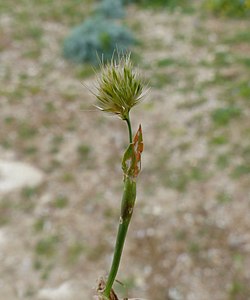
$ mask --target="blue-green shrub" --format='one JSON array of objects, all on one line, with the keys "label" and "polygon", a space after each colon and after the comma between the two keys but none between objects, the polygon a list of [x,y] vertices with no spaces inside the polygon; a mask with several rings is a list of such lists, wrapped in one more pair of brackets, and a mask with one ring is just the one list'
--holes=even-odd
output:
[{"label": "blue-green shrub", "polygon": [[238,17],[243,16],[250,16],[250,0],[204,0],[204,6],[207,10],[212,12],[217,15],[232,16]]},{"label": "blue-green shrub", "polygon": [[125,14],[124,8],[122,0],[101,0],[96,7],[95,12],[96,14],[106,18],[113,19],[117,19],[122,18],[126,15]]},{"label": "blue-green shrub", "polygon": [[98,64],[98,56],[103,57],[104,61],[111,59],[115,49],[119,51],[126,51],[135,41],[132,33],[126,28],[110,20],[98,17],[90,19],[73,29],[71,33],[64,42],[63,52],[65,57],[70,60],[74,62],[79,63],[89,62],[93,64]]}]

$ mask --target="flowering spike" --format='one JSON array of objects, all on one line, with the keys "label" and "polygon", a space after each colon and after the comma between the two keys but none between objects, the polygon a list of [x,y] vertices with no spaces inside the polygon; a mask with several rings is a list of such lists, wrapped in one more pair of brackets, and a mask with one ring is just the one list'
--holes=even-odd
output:
[{"label": "flowering spike", "polygon": [[138,74],[133,68],[133,65],[130,58],[130,54],[124,55],[120,55],[118,52],[118,62],[113,57],[110,63],[105,64],[101,63],[100,65],[101,69],[101,74],[99,78],[96,96],[98,101],[96,107],[101,110],[118,115],[123,119],[127,119],[130,109],[134,106],[140,101],[143,96],[143,83]]}]

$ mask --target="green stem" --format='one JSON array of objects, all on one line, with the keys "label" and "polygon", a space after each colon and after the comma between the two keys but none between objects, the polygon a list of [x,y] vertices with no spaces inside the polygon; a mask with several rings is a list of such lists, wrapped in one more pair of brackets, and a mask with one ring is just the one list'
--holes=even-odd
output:
[{"label": "green stem", "polygon": [[110,271],[106,285],[103,295],[109,299],[111,290],[118,271],[124,244],[129,224],[132,216],[136,195],[136,183],[132,178],[127,177],[124,182],[124,190],[121,207],[121,211],[120,222],[118,230],[115,248],[113,259]]},{"label": "green stem", "polygon": [[115,279],[117,274],[120,262],[124,244],[128,228],[129,222],[124,222],[119,224],[115,249],[113,260],[108,279],[107,281],[105,290],[103,294],[105,296],[109,299],[110,299],[110,293]]},{"label": "green stem", "polygon": [[[110,293],[118,271],[119,266],[124,245],[129,224],[132,216],[136,195],[136,183],[132,178],[126,177],[124,181],[124,189],[121,206],[121,210],[120,221],[116,241],[113,259],[105,289],[103,293],[103,296],[110,300]],[[129,138],[131,144],[132,142],[132,133],[131,124],[129,116],[126,120],[128,125],[129,133]]]},{"label": "green stem", "polygon": [[129,142],[132,143],[132,139],[133,139],[132,135],[132,131],[130,117],[128,113],[128,117],[124,120],[127,122],[129,133]]}]

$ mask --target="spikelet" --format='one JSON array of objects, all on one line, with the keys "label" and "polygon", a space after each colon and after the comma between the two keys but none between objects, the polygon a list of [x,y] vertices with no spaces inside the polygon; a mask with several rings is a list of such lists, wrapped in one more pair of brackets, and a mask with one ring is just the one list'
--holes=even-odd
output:
[{"label": "spikelet", "polygon": [[101,63],[101,73],[98,82],[97,91],[95,95],[98,101],[96,107],[101,110],[117,115],[124,120],[128,118],[128,114],[132,107],[139,103],[145,93],[143,92],[144,86],[143,82],[138,73],[133,69],[133,65],[130,58],[130,54],[124,55],[117,54],[117,60],[113,57],[110,63],[105,64]]}]

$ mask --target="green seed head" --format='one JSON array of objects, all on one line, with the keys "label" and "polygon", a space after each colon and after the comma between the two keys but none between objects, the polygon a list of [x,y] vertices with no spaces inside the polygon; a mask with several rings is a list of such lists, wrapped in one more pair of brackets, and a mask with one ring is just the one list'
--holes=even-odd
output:
[{"label": "green seed head", "polygon": [[144,94],[143,89],[143,83],[138,74],[133,68],[132,63],[130,59],[130,55],[118,55],[118,59],[116,60],[113,58],[110,63],[105,64],[101,64],[101,74],[98,80],[97,92],[96,95],[98,102],[96,106],[99,109],[120,116],[123,120],[127,119],[130,109],[138,103],[139,103],[142,98]]}]

